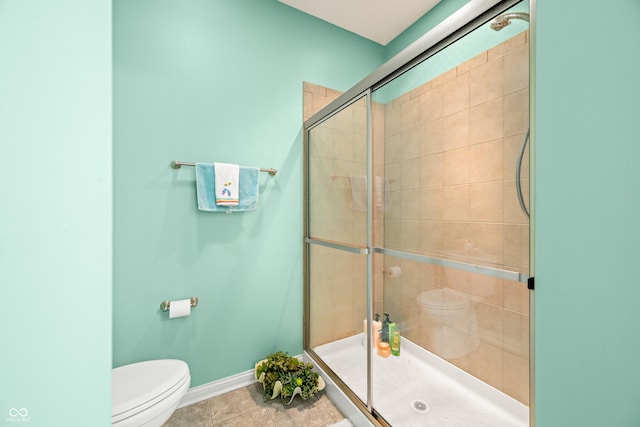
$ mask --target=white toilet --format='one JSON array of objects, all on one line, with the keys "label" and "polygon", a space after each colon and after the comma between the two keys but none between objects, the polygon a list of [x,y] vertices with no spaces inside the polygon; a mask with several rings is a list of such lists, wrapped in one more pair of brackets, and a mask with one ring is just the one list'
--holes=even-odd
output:
[{"label": "white toilet", "polygon": [[420,293],[417,298],[419,306],[422,327],[429,343],[429,350],[445,359],[456,359],[466,356],[478,345],[476,317],[470,299],[446,288],[441,288]]},{"label": "white toilet", "polygon": [[190,385],[190,374],[188,366],[184,361],[171,359],[147,361],[126,365],[112,369],[112,425],[120,427],[159,427],[168,420],[176,409]]}]

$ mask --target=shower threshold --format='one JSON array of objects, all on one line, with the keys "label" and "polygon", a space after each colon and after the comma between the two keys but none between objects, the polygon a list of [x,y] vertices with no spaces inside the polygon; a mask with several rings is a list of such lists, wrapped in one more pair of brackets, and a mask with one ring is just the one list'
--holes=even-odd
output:
[{"label": "shower threshold", "polygon": [[[529,408],[523,404],[445,361],[403,337],[400,357],[383,358],[373,353],[373,407],[390,425],[406,427],[419,426],[478,427],[527,427],[529,423]],[[352,390],[361,400],[366,401],[366,368],[365,335],[360,334],[316,347],[315,352]]]}]

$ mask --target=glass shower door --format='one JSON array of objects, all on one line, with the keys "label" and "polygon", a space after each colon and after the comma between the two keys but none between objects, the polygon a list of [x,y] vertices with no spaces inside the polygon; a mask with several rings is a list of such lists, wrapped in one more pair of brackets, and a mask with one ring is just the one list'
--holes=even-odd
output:
[{"label": "glass shower door", "polygon": [[308,306],[305,331],[307,344],[362,402],[367,403],[367,355],[365,350],[364,321],[367,317],[367,274],[369,258],[367,207],[367,125],[366,96],[349,105],[308,131],[307,140],[307,219],[307,292]]},{"label": "glass shower door", "polygon": [[[519,22],[519,32],[503,41],[488,23],[372,92],[373,102],[384,109],[383,164],[375,167],[388,186],[388,204],[384,210],[382,246],[378,249],[384,259],[381,308],[400,331],[400,356],[396,360],[374,357],[373,405],[379,415],[393,425],[419,425],[427,420],[435,425],[457,419],[465,425],[525,425],[529,401],[529,293],[526,280],[529,273],[529,220],[518,204],[515,173],[518,163],[524,165],[520,172],[522,198],[528,206],[528,150],[520,163],[518,155],[528,136],[529,53],[527,23]],[[494,406],[486,404],[487,396],[493,396],[502,403]],[[519,421],[508,418],[515,412],[523,415]],[[475,387],[481,391],[474,395],[466,392]],[[487,46],[486,50],[473,51],[477,46]]]}]

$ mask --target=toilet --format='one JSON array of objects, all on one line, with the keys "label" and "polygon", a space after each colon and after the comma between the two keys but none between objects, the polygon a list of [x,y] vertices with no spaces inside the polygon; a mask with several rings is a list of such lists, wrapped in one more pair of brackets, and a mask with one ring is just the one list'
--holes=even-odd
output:
[{"label": "toilet", "polygon": [[168,420],[176,409],[190,385],[190,374],[188,365],[184,361],[172,359],[163,359],[147,361],[126,365],[112,369],[112,425],[120,427],[159,427]]},{"label": "toilet", "polygon": [[427,349],[441,357],[448,360],[461,358],[467,355],[478,345],[476,317],[470,299],[450,289],[442,288],[420,293],[417,298],[420,313],[421,329],[429,344]]}]

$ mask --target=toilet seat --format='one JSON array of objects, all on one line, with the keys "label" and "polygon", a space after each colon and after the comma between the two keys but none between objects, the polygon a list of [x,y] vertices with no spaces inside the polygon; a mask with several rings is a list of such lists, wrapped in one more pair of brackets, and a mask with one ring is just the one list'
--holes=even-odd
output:
[{"label": "toilet seat", "polygon": [[446,289],[435,289],[430,291],[422,292],[418,297],[419,303],[425,307],[440,310],[452,310],[463,309],[469,307],[470,303],[468,299],[458,295]]},{"label": "toilet seat", "polygon": [[140,362],[112,369],[112,423],[118,423],[136,415],[156,405],[161,405],[163,401],[168,399],[177,392],[184,389],[188,389],[190,382],[190,376],[188,366],[184,361],[171,359],[163,359]]}]

